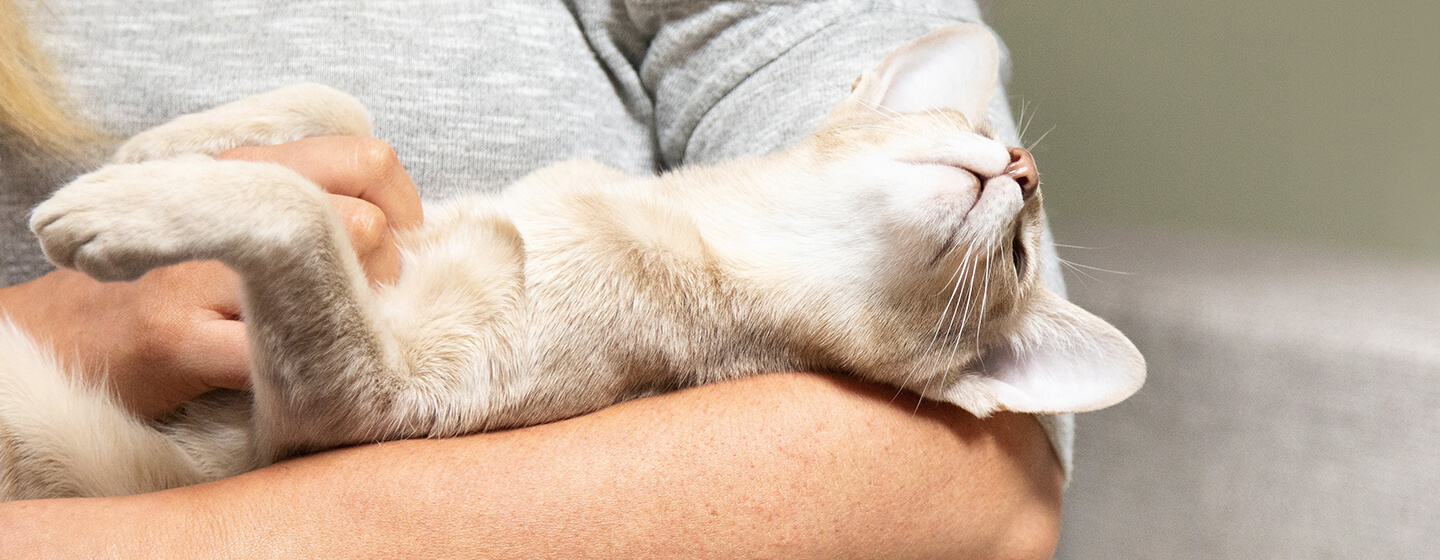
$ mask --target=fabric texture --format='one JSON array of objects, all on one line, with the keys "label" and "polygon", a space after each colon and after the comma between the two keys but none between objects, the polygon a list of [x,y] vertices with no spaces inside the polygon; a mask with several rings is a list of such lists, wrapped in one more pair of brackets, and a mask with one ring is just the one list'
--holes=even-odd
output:
[{"label": "fabric texture", "polygon": [[[319,82],[353,94],[371,109],[375,135],[394,146],[425,200],[467,192],[496,190],[545,164],[588,156],[633,174],[772,151],[798,140],[847,94],[854,78],[896,47],[937,28],[961,21],[981,21],[975,2],[930,0],[753,2],[706,2],[679,0],[593,0],[364,2],[359,0],[187,2],[112,0],[51,0],[51,15],[35,22],[42,45],[55,57],[70,89],[86,113],[116,138],[127,137],[178,116],[292,83]],[[24,224],[29,210],[60,184],[97,162],[102,146],[91,161],[65,167],[0,147],[0,272],[6,285],[26,281],[49,270]],[[1068,476],[1070,469],[1071,417],[1041,417]],[[1003,139],[1019,144],[1003,90],[991,110]],[[1062,280],[1047,237],[1044,283],[1063,294]]]},{"label": "fabric texture", "polygon": [[1094,249],[1066,250],[1071,259],[1118,274],[1086,269],[1095,278],[1072,276],[1074,299],[1126,332],[1146,356],[1151,371],[1146,387],[1121,405],[1085,416],[1077,458],[1084,466],[1067,492],[1058,559],[1159,558],[1250,559],[1261,558],[1436,559],[1440,520],[1440,407],[1440,263],[1406,262],[1381,254],[1350,254],[1330,248],[1188,232],[1093,228],[1066,233],[1065,241]]}]

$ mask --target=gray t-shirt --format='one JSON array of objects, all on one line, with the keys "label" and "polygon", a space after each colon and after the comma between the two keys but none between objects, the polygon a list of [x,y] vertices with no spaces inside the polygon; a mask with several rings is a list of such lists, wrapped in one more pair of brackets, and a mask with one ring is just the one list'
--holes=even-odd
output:
[{"label": "gray t-shirt", "polygon": [[[356,0],[183,2],[152,0],[52,0],[32,26],[85,114],[120,139],[179,116],[294,82],[320,82],[355,95],[372,110],[375,135],[394,146],[425,200],[499,187],[549,163],[586,155],[631,173],[650,173],[674,166],[769,152],[792,143],[817,124],[831,106],[846,95],[854,78],[899,45],[952,22],[981,20],[973,0],[780,1],[747,3],[682,0],[412,0],[393,2]],[[35,278],[49,269],[24,224],[30,208],[87,165],[65,166],[28,156],[0,142],[0,280],[9,285]],[[1041,418],[1069,476],[1072,423],[1068,416]],[[992,110],[1003,140],[1018,143],[1003,91]],[[1052,252],[1044,281],[1054,289],[1064,290]]]}]

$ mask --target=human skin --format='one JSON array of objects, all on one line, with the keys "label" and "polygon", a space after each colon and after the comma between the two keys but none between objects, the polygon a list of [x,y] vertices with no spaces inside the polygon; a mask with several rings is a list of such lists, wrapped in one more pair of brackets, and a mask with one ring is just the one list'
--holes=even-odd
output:
[{"label": "human skin", "polygon": [[[301,458],[214,483],[130,497],[0,503],[0,557],[61,558],[92,557],[319,557],[516,557],[1049,558],[1056,540],[1062,475],[1045,434],[1030,416],[1001,414],[982,421],[950,405],[924,402],[890,388],[815,374],[773,374],[628,402],[593,414],[543,426],[443,440],[402,441],[351,448]],[[360,164],[338,162],[319,145],[248,149],[238,156],[288,164],[328,189],[366,202],[369,225],[419,220],[418,200],[389,148],[361,139],[340,151]],[[385,242],[356,243],[361,252],[384,254]],[[376,257],[371,273],[384,279],[384,257]],[[134,387],[170,381],[139,376]]]},{"label": "human skin", "polygon": [[[107,383],[131,411],[154,418],[213,388],[248,389],[248,347],[243,323],[239,321],[239,281],[235,274],[217,262],[193,262],[155,270],[134,282],[104,284],[74,270],[57,270],[28,283],[0,289],[0,310],[34,338],[49,344],[61,360],[92,381]],[[378,140],[352,137],[310,138],[277,146],[244,148],[221,153],[217,158],[273,161],[288,165],[327,190],[368,276],[377,283],[396,278],[401,267],[391,229],[417,226],[422,220],[418,194],[390,146]]]},{"label": "human skin", "polygon": [[0,555],[30,558],[217,558],[274,557],[297,558],[1049,558],[1057,539],[1062,475],[1043,432],[1031,416],[1003,413],[982,421],[949,404],[925,402],[891,388],[811,374],[774,374],[627,402],[586,416],[529,428],[442,440],[401,441],[338,450],[293,460],[219,482],[131,497],[12,502],[0,508]]}]

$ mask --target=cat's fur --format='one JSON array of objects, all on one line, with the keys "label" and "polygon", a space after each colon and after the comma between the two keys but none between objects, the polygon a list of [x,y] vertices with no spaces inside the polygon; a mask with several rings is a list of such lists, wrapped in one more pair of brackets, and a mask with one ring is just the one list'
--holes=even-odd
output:
[{"label": "cat's fur", "polygon": [[158,266],[199,259],[222,260],[242,277],[244,313],[252,348],[254,394],[213,392],[159,425],[136,420],[100,391],[69,380],[48,354],[11,327],[0,329],[0,499],[141,492],[230,476],[287,456],[346,444],[412,437],[439,437],[555,421],[650,393],[773,371],[801,370],[843,372],[901,387],[984,416],[995,411],[1070,412],[1109,406],[1137,390],[1146,374],[1142,357],[1116,329],[1038,285],[1036,259],[1043,219],[1039,194],[1027,198],[1006,170],[1012,156],[983,125],[998,71],[998,46],[982,26],[958,26],[938,31],[897,51],[863,78],[816,132],[786,152],[635,178],[588,160],[563,163],[535,172],[499,194],[464,197],[426,207],[424,227],[400,235],[404,272],[394,284],[370,287],[322,190],[294,172],[276,164],[214,160],[207,155],[235,146],[279,143],[312,135],[369,135],[366,111],[352,98],[318,85],[293,86],[174,121],[131,139],[104,168],[75,180],[35,210],[31,224],[51,261],[105,280],[131,280]]}]

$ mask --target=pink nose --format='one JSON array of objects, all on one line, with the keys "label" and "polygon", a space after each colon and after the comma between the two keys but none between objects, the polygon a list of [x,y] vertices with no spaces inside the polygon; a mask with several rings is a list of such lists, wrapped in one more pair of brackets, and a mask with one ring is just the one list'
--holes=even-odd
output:
[{"label": "pink nose", "polygon": [[1038,187],[1038,171],[1032,154],[1027,150],[1017,147],[1010,147],[1009,151],[1012,162],[1005,168],[1004,173],[1012,177],[1021,186],[1023,198],[1027,200],[1033,196]]}]

